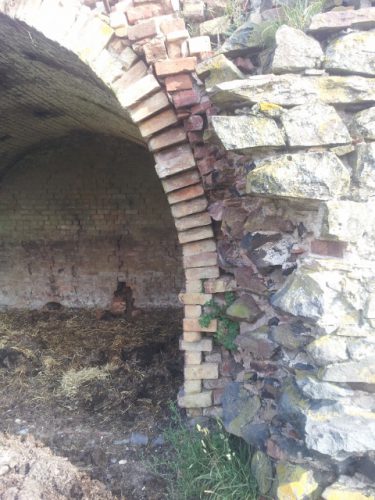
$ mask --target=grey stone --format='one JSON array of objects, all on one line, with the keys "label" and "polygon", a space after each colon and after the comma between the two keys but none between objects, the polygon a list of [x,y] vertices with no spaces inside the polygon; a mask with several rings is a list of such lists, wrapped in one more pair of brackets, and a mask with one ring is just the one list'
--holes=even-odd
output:
[{"label": "grey stone", "polygon": [[208,88],[219,83],[236,79],[244,78],[244,76],[240,70],[235,66],[233,62],[228,59],[222,54],[218,54],[211,58],[206,59],[197,65],[196,69],[197,75],[205,81],[205,86]]},{"label": "grey stone", "polygon": [[305,412],[305,433],[306,445],[310,448],[321,453],[338,459],[342,459],[353,453],[360,453],[362,454],[375,449],[375,413],[359,408],[355,405],[335,403],[337,404],[323,404],[316,407]]},{"label": "grey stone", "polygon": [[250,323],[254,322],[258,319],[264,314],[257,304],[253,297],[249,294],[244,294],[239,298],[237,299],[227,308],[226,313],[227,316],[233,319],[246,321]]},{"label": "grey stone", "polygon": [[355,32],[344,35],[329,44],[326,50],[325,61],[324,66],[328,71],[338,73],[354,73],[366,76],[375,76],[375,32],[370,31],[368,32]]},{"label": "grey stone", "polygon": [[318,41],[310,37],[300,30],[283,24],[276,32],[276,46],[272,64],[272,71],[277,74],[283,73],[298,72],[302,71],[307,68],[318,68],[323,60],[324,55],[321,47]]},{"label": "grey stone", "polygon": [[245,52],[247,53],[251,52],[255,53],[263,48],[263,42],[260,36],[257,35],[256,26],[253,22],[247,21],[236,29],[229,38],[225,41],[220,50],[225,53],[232,55],[239,55]]},{"label": "grey stone", "polygon": [[148,444],[149,440],[148,436],[144,434],[135,432],[131,434],[130,439],[130,444],[131,444],[139,446],[145,446]]},{"label": "grey stone", "polygon": [[347,345],[347,341],[345,337],[330,335],[325,335],[315,340],[306,347],[306,351],[310,354],[317,366],[323,366],[334,363],[348,360]]},{"label": "grey stone", "polygon": [[227,385],[224,391],[222,400],[223,412],[223,422],[227,431],[239,437],[243,436],[243,430],[246,425],[251,423],[260,408],[260,400],[258,396],[251,395],[242,387],[240,383],[234,382]]},{"label": "grey stone", "polygon": [[258,330],[242,333],[237,337],[235,341],[236,345],[246,352],[250,352],[254,358],[259,359],[268,359],[272,357],[280,346],[270,339],[267,332],[262,331],[262,329]]},{"label": "grey stone", "polygon": [[217,136],[226,150],[246,151],[256,148],[277,148],[285,146],[285,143],[282,134],[275,121],[272,119],[261,116],[212,116],[212,125]]},{"label": "grey stone", "polygon": [[268,242],[254,250],[250,255],[251,259],[261,273],[269,273],[277,267],[282,267],[290,257],[290,251],[294,243],[293,238],[286,237],[277,242]]},{"label": "grey stone", "polygon": [[372,107],[355,114],[352,120],[350,127],[353,135],[357,137],[362,137],[367,140],[375,140],[375,107]]},{"label": "grey stone", "polygon": [[269,425],[265,423],[253,423],[245,425],[242,429],[242,438],[250,445],[259,448],[264,448],[266,441],[269,436]]},{"label": "grey stone", "polygon": [[341,363],[329,365],[330,366],[325,367],[319,377],[324,381],[340,383],[350,383],[371,384],[375,384],[375,356],[368,356],[367,358],[360,361],[349,361]]},{"label": "grey stone", "polygon": [[366,199],[367,198],[374,195],[375,189],[375,142],[372,143],[362,144],[357,147],[357,160],[356,165],[355,176],[358,180],[360,193],[361,197]]},{"label": "grey stone", "polygon": [[354,395],[354,391],[350,389],[344,388],[328,382],[323,382],[312,376],[308,376],[310,377],[297,378],[296,382],[299,388],[306,397],[316,400],[336,400],[340,398],[348,398]]},{"label": "grey stone", "polygon": [[[321,263],[306,260],[286,281],[279,291],[272,297],[271,301],[272,305],[290,314],[307,318],[317,322],[319,326],[325,327],[332,331],[336,329],[340,325],[358,325],[359,315],[357,309],[349,303],[346,293],[347,288],[350,292],[350,280],[347,280],[346,288],[343,288],[343,276],[339,271],[332,269],[328,264],[324,267]],[[335,268],[333,262],[331,267]]]},{"label": "grey stone", "polygon": [[224,108],[236,105],[250,105],[262,102],[269,102],[283,106],[296,106],[319,100],[327,104],[344,104],[354,106],[355,104],[366,103],[372,104],[375,100],[375,79],[356,76],[317,76],[303,77],[293,74],[274,75],[273,74],[251,76],[245,79],[222,83],[215,86],[210,90],[210,94],[212,102]]},{"label": "grey stone", "polygon": [[341,196],[347,192],[350,181],[350,173],[337,156],[330,152],[307,152],[274,156],[258,162],[256,168],[247,175],[246,193],[261,194],[270,197],[281,197],[326,200]]},{"label": "grey stone", "polygon": [[330,145],[345,144],[351,142],[351,138],[346,127],[333,106],[328,105],[318,102],[313,102],[309,104],[298,106],[284,112],[281,116],[281,120],[286,133],[289,146],[307,147],[312,146]]},{"label": "grey stone", "polygon": [[301,432],[303,431],[304,423],[304,411],[309,405],[308,401],[299,389],[294,380],[288,378],[285,382],[282,388],[280,397],[278,403],[278,416],[283,420],[292,424]]},{"label": "grey stone", "polygon": [[302,347],[310,342],[311,338],[310,334],[310,329],[304,326],[303,322],[299,321],[292,323],[288,323],[282,324],[272,327],[271,332],[271,336],[275,342],[279,344],[283,347],[289,350],[296,350]]},{"label": "grey stone", "polygon": [[264,495],[268,493],[272,486],[273,471],[271,462],[269,458],[266,454],[261,451],[256,451],[253,456],[251,462],[251,471],[255,478],[257,482],[260,493]]},{"label": "grey stone", "polygon": [[368,214],[371,210],[367,203],[360,203],[352,201],[342,200],[331,200],[321,205],[321,218],[322,222],[320,230],[320,237],[328,239],[333,239],[342,241],[355,242],[363,236],[364,232],[368,230]]},{"label": "grey stone", "polygon": [[332,11],[316,14],[312,19],[308,31],[312,33],[321,33],[326,34],[342,30],[346,28],[368,29],[375,28],[375,10],[372,8],[364,8],[362,9],[354,10]]},{"label": "grey stone", "polygon": [[352,339],[350,337],[347,341],[347,350],[350,357],[353,361],[365,360],[369,357],[375,358],[375,334],[372,338],[364,339]]},{"label": "grey stone", "polygon": [[364,477],[349,476],[341,475],[337,481],[329,486],[323,491],[322,496],[324,500],[340,499],[367,500],[372,500],[375,496],[375,488],[373,484],[364,483]]}]

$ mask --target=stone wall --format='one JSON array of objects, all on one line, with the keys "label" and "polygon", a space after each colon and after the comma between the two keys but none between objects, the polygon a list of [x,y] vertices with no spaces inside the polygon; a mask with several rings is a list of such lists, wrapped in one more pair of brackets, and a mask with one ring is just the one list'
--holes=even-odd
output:
[{"label": "stone wall", "polygon": [[78,134],[46,143],[14,164],[3,179],[0,213],[1,306],[39,307],[50,301],[55,301],[71,307],[108,307],[120,281],[131,287],[136,307],[178,305],[177,296],[182,284],[181,257],[170,211],[159,181],[156,176],[149,154],[141,147],[125,141],[104,136]]},{"label": "stone wall", "polygon": [[[185,351],[185,383],[178,400],[191,416],[220,415],[229,431],[244,438],[255,450],[251,465],[263,495],[278,498],[374,498],[374,351],[373,330],[374,301],[372,197],[373,189],[373,106],[375,102],[374,57],[374,9],[368,1],[326,2],[333,11],[316,15],[306,33],[284,26],[276,33],[276,46],[265,47],[255,23],[279,17],[280,10],[269,1],[247,2],[251,19],[222,44],[225,33],[225,6],[201,1],[121,2],[72,2],[72,11],[62,2],[37,0],[15,3],[4,12],[22,19],[77,54],[111,87],[154,154],[156,170],[168,198],[182,248],[186,284],[180,298],[185,306],[184,332],[180,347]],[[201,36],[191,36],[178,12],[180,8],[188,20],[216,22],[199,28]],[[55,32],[48,21],[48,8],[61,18],[61,28]]]},{"label": "stone wall", "polygon": [[[204,282],[205,292],[220,292],[204,308],[207,319],[217,315],[219,321],[216,339],[226,347],[217,347],[204,356],[205,379],[214,362],[219,364],[218,379],[202,381],[205,388],[212,389],[214,406],[203,410],[205,415],[220,414],[228,431],[243,438],[257,450],[252,461],[252,469],[259,481],[261,493],[275,498],[374,498],[375,402],[375,338],[373,314],[374,292],[374,212],[375,121],[375,7],[370,9],[333,11],[315,15],[307,33],[284,25],[278,29],[274,46],[265,50],[260,39],[250,40],[248,25],[225,42],[220,53],[198,65],[196,71],[203,80],[211,102],[204,134],[205,152],[199,165],[210,200],[209,211],[217,223],[216,232],[221,278]],[[187,379],[197,378],[192,370],[187,368]],[[243,74],[246,66],[255,76]]]}]

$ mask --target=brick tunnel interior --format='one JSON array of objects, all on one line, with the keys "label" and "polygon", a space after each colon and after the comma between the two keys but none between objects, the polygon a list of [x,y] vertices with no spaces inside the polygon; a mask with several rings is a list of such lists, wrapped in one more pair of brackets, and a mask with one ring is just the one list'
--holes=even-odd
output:
[{"label": "brick tunnel interior", "polygon": [[[75,55],[21,22],[0,15],[0,239],[0,435],[20,436],[33,446],[34,437],[103,483],[115,494],[131,498],[146,485],[150,491],[159,489],[151,477],[145,477],[137,446],[158,438],[169,411],[168,402],[175,399],[182,380],[182,357],[178,349],[178,339],[181,332],[182,314],[178,301],[183,275],[179,244],[168,202],[154,168],[153,158],[144,145],[138,132],[110,89]],[[129,461],[125,474],[121,461],[125,452]]]}]

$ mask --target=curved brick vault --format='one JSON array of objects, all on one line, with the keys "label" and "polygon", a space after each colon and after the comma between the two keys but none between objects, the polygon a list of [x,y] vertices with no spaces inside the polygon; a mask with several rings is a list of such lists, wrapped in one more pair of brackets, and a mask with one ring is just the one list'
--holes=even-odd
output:
[{"label": "curved brick vault", "polygon": [[[202,279],[219,278],[215,240],[199,171],[195,160],[202,157],[197,143],[201,142],[201,114],[207,109],[207,103],[194,88],[194,68],[210,48],[198,38],[190,39],[184,23],[169,0],[156,3],[128,2],[104,2],[104,9],[95,7],[95,2],[47,0],[0,2],[1,45],[5,48],[0,55],[1,84],[5,92],[0,103],[1,125],[0,152],[5,173],[27,151],[43,139],[63,136],[76,129],[113,135],[146,145],[154,157],[156,171],[165,191],[182,247],[186,287],[180,298],[185,305],[184,336],[181,346],[187,358],[187,370],[194,368],[185,384],[185,395],[178,401],[182,407],[211,407],[212,390],[201,390],[202,379],[217,377],[218,365],[214,363],[201,364],[201,353],[212,349],[212,339],[203,336],[217,329],[214,321],[206,329],[199,324],[200,308],[212,295],[202,292]],[[21,74],[22,85],[13,85]],[[30,113],[25,113],[29,103]]]}]

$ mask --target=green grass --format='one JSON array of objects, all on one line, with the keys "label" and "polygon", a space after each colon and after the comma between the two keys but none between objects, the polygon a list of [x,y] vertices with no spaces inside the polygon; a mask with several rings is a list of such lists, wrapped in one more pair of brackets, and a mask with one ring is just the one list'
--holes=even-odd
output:
[{"label": "green grass", "polygon": [[156,456],[152,466],[153,472],[164,478],[168,486],[168,500],[196,500],[200,499],[219,500],[254,500],[258,498],[256,483],[250,472],[250,454],[248,446],[243,442],[225,432],[221,424],[217,423],[212,430],[198,425],[194,428],[188,427],[183,421],[176,408],[172,406],[172,422],[165,434],[167,453],[160,457]]}]

